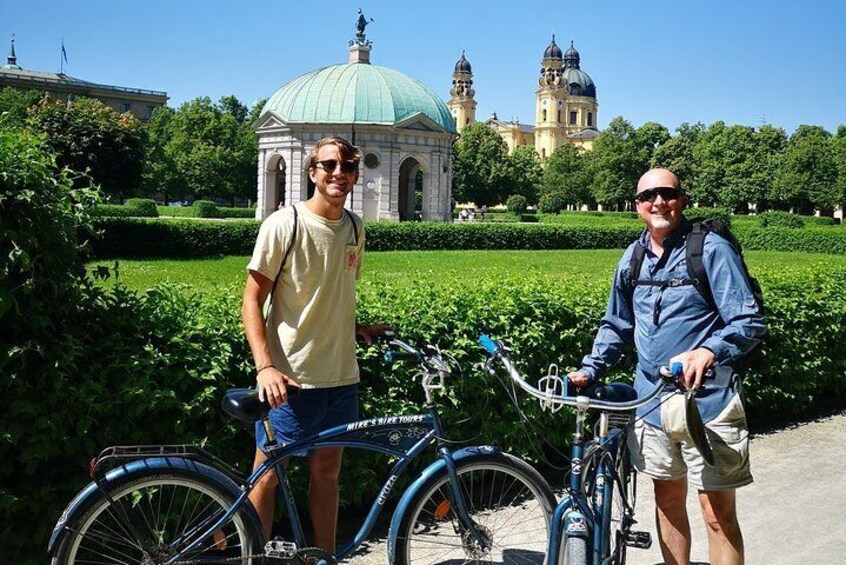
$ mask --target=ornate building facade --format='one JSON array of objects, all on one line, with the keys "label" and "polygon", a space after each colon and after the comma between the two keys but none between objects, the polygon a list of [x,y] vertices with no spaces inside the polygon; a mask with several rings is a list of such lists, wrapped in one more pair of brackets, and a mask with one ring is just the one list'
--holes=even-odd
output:
[{"label": "ornate building facade", "polygon": [[78,96],[97,99],[117,112],[122,113],[129,112],[142,121],[149,120],[154,110],[166,104],[168,99],[166,92],[93,83],[72,77],[63,73],[54,73],[24,69],[17,64],[14,40],[12,38],[7,64],[0,67],[0,87],[10,87],[21,90],[36,90],[46,92],[51,99],[64,100]]},{"label": "ornate building facade", "polygon": [[[580,55],[573,45],[564,53],[553,38],[543,54],[536,98],[534,124],[528,124],[499,120],[495,114],[484,123],[497,131],[507,144],[510,152],[519,146],[533,145],[541,158],[546,158],[557,148],[565,144],[572,144],[591,150],[594,138],[598,135],[597,124],[598,105],[595,84],[588,74],[581,69]],[[449,108],[460,132],[463,127],[474,122],[476,105],[471,66],[463,52],[461,58],[455,65]]]},{"label": "ornate building facade", "polygon": [[[369,63],[372,43],[365,38],[364,29],[368,23],[360,14],[355,38],[349,42],[349,63],[330,66],[307,73],[285,84],[269,98],[254,126],[259,138],[257,219],[263,219],[279,207],[309,199],[315,188],[308,175],[310,150],[318,140],[333,135],[345,137],[360,149],[362,154],[358,181],[347,201],[347,206],[367,220],[411,220],[418,214],[425,221],[451,221],[452,145],[457,136],[454,121],[445,103],[432,91],[418,81],[398,71]],[[418,189],[422,198],[421,210],[416,210],[415,200]]]}]

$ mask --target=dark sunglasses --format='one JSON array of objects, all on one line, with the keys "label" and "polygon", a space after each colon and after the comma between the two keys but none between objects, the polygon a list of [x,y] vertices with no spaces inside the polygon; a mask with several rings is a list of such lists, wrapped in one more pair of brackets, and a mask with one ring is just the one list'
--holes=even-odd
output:
[{"label": "dark sunglasses", "polygon": [[344,174],[350,174],[357,171],[359,162],[355,160],[343,161],[339,161],[332,159],[317,161],[314,166],[319,166],[326,172],[331,174],[335,172],[338,165],[340,164],[341,172]]},{"label": "dark sunglasses", "polygon": [[672,187],[656,187],[647,189],[637,194],[633,199],[638,203],[643,203],[649,201],[650,203],[654,203],[657,197],[660,195],[663,201],[677,200],[682,194],[681,189]]}]

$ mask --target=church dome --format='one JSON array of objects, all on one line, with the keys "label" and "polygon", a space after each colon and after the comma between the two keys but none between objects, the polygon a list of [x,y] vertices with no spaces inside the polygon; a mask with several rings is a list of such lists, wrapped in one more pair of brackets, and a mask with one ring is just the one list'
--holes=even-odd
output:
[{"label": "church dome", "polygon": [[553,35],[551,42],[544,52],[543,57],[545,59],[562,59],[563,55],[561,48],[556,44],[555,40],[555,36]]},{"label": "church dome", "polygon": [[565,67],[570,67],[578,69],[580,65],[580,57],[579,53],[575,48],[571,40],[571,45],[568,49],[563,55],[564,63]]},{"label": "church dome", "polygon": [[312,71],[284,85],[271,96],[261,112],[271,112],[283,121],[290,123],[321,123],[394,125],[416,114],[423,114],[449,133],[456,133],[455,123],[446,105],[435,93],[418,81],[396,70],[370,64],[339,64]]},{"label": "church dome", "polygon": [[596,98],[596,88],[592,79],[583,71],[577,68],[570,67],[562,69],[562,76],[561,83],[568,85],[569,94],[573,96],[584,96]]},{"label": "church dome", "polygon": [[454,70],[456,73],[461,72],[465,72],[469,73],[473,71],[470,63],[465,57],[464,51],[462,51],[461,59],[455,64]]}]

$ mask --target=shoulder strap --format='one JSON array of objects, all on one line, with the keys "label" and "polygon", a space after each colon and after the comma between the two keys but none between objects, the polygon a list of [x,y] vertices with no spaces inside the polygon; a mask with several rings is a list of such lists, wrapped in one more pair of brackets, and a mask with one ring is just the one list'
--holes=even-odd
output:
[{"label": "shoulder strap", "polygon": [[291,253],[297,237],[298,229],[298,214],[296,206],[292,206],[293,214],[293,222],[292,235],[283,258],[278,272],[273,284],[269,297],[269,298],[272,303],[272,298],[279,279],[283,271],[288,258]]},{"label": "shoulder strap", "polygon": [[708,227],[702,223],[698,222],[693,224],[691,231],[687,234],[686,249],[686,265],[689,278],[694,281],[697,289],[703,297],[708,303],[713,305],[714,301],[708,276],[704,266],[703,257],[704,241],[709,231]]},{"label": "shoulder strap", "polygon": [[643,246],[636,242],[630,259],[629,266],[628,280],[624,281],[629,290],[629,295],[633,294],[636,283],[639,277],[643,262],[645,258],[645,254],[646,250]]},{"label": "shoulder strap", "polygon": [[358,247],[359,239],[359,229],[352,213],[348,209],[344,208],[344,211],[347,215],[352,223],[353,227],[354,235],[354,245]]}]

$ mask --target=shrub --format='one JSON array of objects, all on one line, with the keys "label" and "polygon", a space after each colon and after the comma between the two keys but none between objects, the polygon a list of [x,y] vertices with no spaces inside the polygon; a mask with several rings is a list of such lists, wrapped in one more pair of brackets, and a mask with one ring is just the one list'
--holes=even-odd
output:
[{"label": "shrub", "polygon": [[560,192],[551,192],[543,195],[539,200],[538,207],[539,212],[550,214],[557,214],[565,208],[567,204],[566,196]]},{"label": "shrub", "polygon": [[691,207],[684,210],[684,215],[690,222],[696,222],[711,219],[720,219],[726,226],[731,227],[733,215],[729,209],[717,207],[713,208],[703,207],[697,208]]},{"label": "shrub", "polygon": [[249,219],[254,219],[256,214],[255,208],[243,208],[222,207],[218,208],[219,218],[226,218]]},{"label": "shrub", "polygon": [[194,217],[203,218],[215,218],[219,217],[219,211],[217,206],[214,202],[206,200],[196,200],[192,205],[193,215]]},{"label": "shrub", "polygon": [[827,216],[799,216],[804,221],[806,225],[817,226],[835,226],[839,224],[833,217]]},{"label": "shrub", "polygon": [[104,217],[135,217],[138,215],[136,209],[123,205],[97,204],[91,211],[91,216]]},{"label": "shrub", "polygon": [[136,198],[126,199],[125,206],[133,211],[132,215],[138,217],[158,217],[158,212],[156,202],[151,199]]},{"label": "shrub", "polygon": [[844,230],[821,227],[807,227],[803,229],[781,228],[771,227],[773,228],[758,228],[733,230],[743,246],[744,250],[782,251],[816,253],[846,254],[846,234]]},{"label": "shrub", "polygon": [[758,225],[763,228],[771,227],[790,228],[804,228],[805,222],[800,216],[783,211],[773,210],[761,213],[758,217]]},{"label": "shrub", "polygon": [[528,203],[527,199],[521,195],[512,195],[508,197],[506,203],[506,207],[508,211],[514,214],[520,214],[524,213],[527,209]]}]

